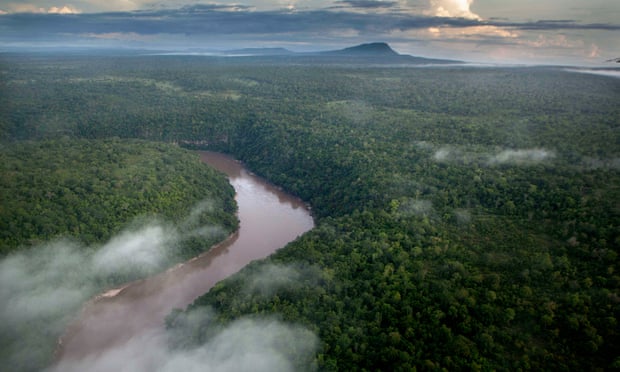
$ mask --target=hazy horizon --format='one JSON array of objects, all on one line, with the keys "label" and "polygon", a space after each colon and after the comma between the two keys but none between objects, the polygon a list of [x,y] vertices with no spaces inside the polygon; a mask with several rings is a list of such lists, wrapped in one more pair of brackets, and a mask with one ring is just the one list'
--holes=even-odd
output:
[{"label": "hazy horizon", "polygon": [[184,51],[194,48],[217,51],[244,48],[268,48],[279,47],[299,52],[337,49],[368,42],[388,42],[398,53],[431,58],[457,59],[474,62],[578,65],[596,65],[620,56],[620,40],[615,36],[620,29],[620,7],[612,0],[578,1],[561,1],[557,0],[506,2],[490,0],[314,0],[305,2],[272,0],[235,2],[224,0],[218,2],[177,0],[164,3],[147,0],[122,1],[79,0],[68,3],[51,0],[34,0],[24,3],[0,0],[0,50],[20,48],[115,48]]}]

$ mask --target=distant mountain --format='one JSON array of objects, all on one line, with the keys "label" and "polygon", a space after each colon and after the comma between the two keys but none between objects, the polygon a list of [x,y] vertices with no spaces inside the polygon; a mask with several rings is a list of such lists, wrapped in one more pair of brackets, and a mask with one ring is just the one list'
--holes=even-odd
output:
[{"label": "distant mountain", "polygon": [[224,51],[222,54],[232,56],[236,55],[251,56],[269,56],[290,55],[296,53],[284,48],[242,48],[244,49],[239,49]]},{"label": "distant mountain", "polygon": [[323,54],[332,55],[373,56],[401,56],[391,48],[387,43],[382,42],[378,42],[374,43],[363,44],[339,50],[323,52]]},{"label": "distant mountain", "polygon": [[462,63],[462,61],[453,60],[433,59],[400,54],[395,51],[385,42],[377,42],[373,43],[362,44],[338,50],[327,51],[318,53],[318,55],[352,63],[402,64],[447,64]]},{"label": "distant mountain", "polygon": [[294,52],[284,48],[247,48],[231,50],[218,53],[221,56],[229,58],[237,57],[239,62],[246,63],[250,60],[252,63],[285,64],[332,64],[355,65],[410,65],[439,64],[448,64],[463,63],[463,61],[436,59],[432,59],[401,54],[398,53],[394,50],[385,42],[374,42],[348,47],[343,49],[314,52]]}]

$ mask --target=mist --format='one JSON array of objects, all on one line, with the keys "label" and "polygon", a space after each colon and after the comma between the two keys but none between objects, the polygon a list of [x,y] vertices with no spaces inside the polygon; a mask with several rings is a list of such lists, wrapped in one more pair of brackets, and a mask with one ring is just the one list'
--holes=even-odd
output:
[{"label": "mist", "polygon": [[[187,371],[287,371],[316,370],[315,354],[318,349],[319,339],[313,332],[302,326],[285,322],[274,316],[244,316],[224,326],[219,322],[217,313],[212,307],[197,307],[185,312],[174,310],[167,320],[170,328],[155,327],[136,334],[127,341],[82,357],[64,358],[47,372],[110,371],[162,371],[166,372]],[[254,295],[269,296],[283,290],[295,290],[301,281],[318,280],[317,268],[277,264],[261,264],[240,276],[245,280],[237,296],[246,297]]]},{"label": "mist", "polygon": [[430,217],[434,215],[434,209],[431,201],[429,200],[419,199],[421,200],[409,198],[400,204],[398,211],[402,216],[407,217],[411,216],[426,217]]},{"label": "mist", "polygon": [[[216,314],[210,308],[198,308],[187,314],[181,314],[175,322],[183,324],[175,331],[179,333],[194,333],[207,323],[211,329],[212,337],[201,346],[176,348],[175,332],[168,332],[162,329],[152,330],[135,337],[124,344],[97,355],[78,360],[63,360],[60,364],[53,367],[49,372],[114,371],[161,371],[165,372],[188,371],[216,371],[220,372],[235,371],[298,371],[295,361],[311,361],[317,348],[318,339],[311,331],[299,326],[283,322],[274,318],[242,318],[225,327],[218,327],[213,320]],[[316,366],[311,363],[303,365],[309,370],[315,370]]]},{"label": "mist", "polygon": [[79,310],[86,301],[112,285],[152,275],[165,269],[178,259],[178,248],[184,239],[198,235],[205,237],[223,237],[223,228],[215,226],[201,226],[197,224],[197,212],[206,210],[203,202],[180,225],[154,220],[138,220],[103,245],[86,246],[68,238],[52,241],[9,255],[0,261],[0,343],[3,347],[0,356],[1,364],[9,370],[33,370],[40,366],[48,364],[56,346],[55,341],[62,335],[70,321],[75,318]]},{"label": "mist", "polygon": [[109,276],[122,275],[123,278],[135,278],[148,275],[160,270],[171,255],[170,248],[171,238],[164,235],[165,227],[158,225],[148,225],[135,231],[126,231],[115,237],[102,247],[85,247],[74,241],[66,239],[50,242],[10,256],[0,262],[0,330],[2,343],[8,348],[3,354],[3,365],[8,366],[10,370],[27,370],[35,366],[45,364],[55,348],[54,340],[61,336],[69,321],[75,316],[83,303],[103,289],[101,284],[106,282]]},{"label": "mist", "polygon": [[496,154],[488,156],[487,163],[491,165],[498,164],[533,164],[542,162],[554,158],[555,156],[554,152],[540,148],[536,148],[534,149],[504,150]]},{"label": "mist", "polygon": [[256,295],[269,297],[282,290],[290,291],[300,287],[302,281],[311,285],[317,285],[321,277],[321,269],[314,266],[303,266],[292,264],[276,264],[270,263],[260,265],[256,271],[250,273],[244,280],[244,287],[241,295],[249,296]]},{"label": "mist", "polygon": [[620,78],[620,70],[616,69],[565,69],[565,71],[567,71],[577,73],[581,73],[598,75],[603,76],[616,78]]},{"label": "mist", "polygon": [[127,231],[113,238],[101,249],[94,253],[91,263],[94,271],[103,275],[110,275],[120,271],[137,270],[145,274],[157,268],[161,267],[169,257],[169,247],[178,239],[176,230],[170,227],[166,227],[161,225],[148,225],[137,231]]},{"label": "mist", "polygon": [[[195,245],[195,237],[216,237],[222,240],[228,233],[222,227],[202,224],[202,215],[216,208],[211,201],[200,202],[182,221],[169,221],[138,219],[103,245],[86,246],[70,239],[59,239],[9,256],[0,262],[0,342],[4,347],[0,355],[2,365],[13,371],[40,370],[47,365],[50,371],[121,371],[238,370],[242,369],[278,371],[289,371],[312,368],[318,339],[312,332],[300,326],[283,322],[276,318],[242,318],[225,327],[211,321],[215,315],[211,309],[197,309],[188,314],[181,314],[185,323],[195,325],[198,320],[209,325],[209,341],[199,346],[188,346],[180,341],[179,332],[193,333],[204,329],[190,326],[172,332],[164,330],[163,314],[161,321],[147,327],[99,348],[92,354],[85,345],[85,353],[65,353],[74,338],[65,337],[68,327],[80,318],[80,309],[89,315],[98,302],[92,300],[98,293],[105,297],[116,297],[122,291],[119,285],[164,271],[179,260],[178,252],[186,240]],[[252,280],[246,283],[241,295],[269,295],[280,290],[296,290],[299,281],[316,280],[313,269],[295,266],[268,265],[252,275]],[[228,267],[215,267],[212,272],[217,276],[220,271],[227,272]],[[52,366],[55,351],[62,351],[56,365]],[[57,348],[61,336],[67,347]],[[114,307],[113,316],[119,316],[119,307]],[[117,303],[105,298],[101,303]]]},{"label": "mist", "polygon": [[458,146],[448,145],[443,145],[436,147],[424,143],[423,145],[415,144],[419,148],[431,152],[431,157],[434,162],[441,162],[463,164],[476,164],[480,166],[489,166],[506,165],[523,166],[547,163],[553,160],[557,156],[553,150],[541,148],[519,149],[501,149],[493,151],[473,151]]}]

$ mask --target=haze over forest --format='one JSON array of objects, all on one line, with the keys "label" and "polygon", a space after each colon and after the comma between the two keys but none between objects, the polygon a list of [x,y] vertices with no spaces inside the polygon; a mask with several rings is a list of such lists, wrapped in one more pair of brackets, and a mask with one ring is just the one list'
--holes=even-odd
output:
[{"label": "haze over forest", "polygon": [[[38,0],[22,3],[0,0],[0,369],[16,371],[141,371],[216,370],[220,371],[387,370],[607,370],[620,369],[620,127],[619,8],[615,1],[371,0],[254,1],[250,3],[75,0],[70,4]],[[238,233],[240,201],[224,175],[202,162],[196,150],[208,150],[230,155],[258,175],[308,204],[314,219],[314,228],[203,292],[186,308],[175,309],[133,336],[84,355],[63,353],[81,318],[98,304],[154,293],[174,267],[190,267],[194,257],[209,250]],[[156,309],[146,307],[127,317],[130,321]]]},{"label": "haze over forest", "polygon": [[298,52],[338,49],[367,42],[386,41],[401,53],[425,57],[463,60],[479,62],[556,64],[567,65],[594,65],[618,57],[620,51],[619,30],[620,8],[615,0],[530,0],[514,1],[484,0],[316,0],[299,2],[295,0],[223,1],[191,1],[178,0],[162,2],[150,0],[119,1],[77,0],[67,3],[44,0],[31,0],[24,2],[1,0],[0,5],[0,45],[3,49],[28,47],[137,48],[163,50],[186,50],[217,51],[246,48],[285,48]]}]

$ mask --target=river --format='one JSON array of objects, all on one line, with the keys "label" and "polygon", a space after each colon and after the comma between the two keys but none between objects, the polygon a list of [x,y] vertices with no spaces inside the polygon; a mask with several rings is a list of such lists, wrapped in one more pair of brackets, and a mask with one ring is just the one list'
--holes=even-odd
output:
[{"label": "river", "polygon": [[303,202],[247,171],[241,163],[225,155],[211,152],[200,152],[202,161],[225,173],[236,192],[240,225],[239,230],[225,241],[213,247],[207,252],[161,274],[107,292],[90,301],[83,309],[79,318],[69,327],[58,348],[58,360],[78,360],[98,355],[113,347],[118,347],[132,338],[158,327],[163,327],[165,318],[174,308],[184,308],[223,279],[238,271],[252,261],[266,257],[313,227],[314,223],[309,210]]}]

